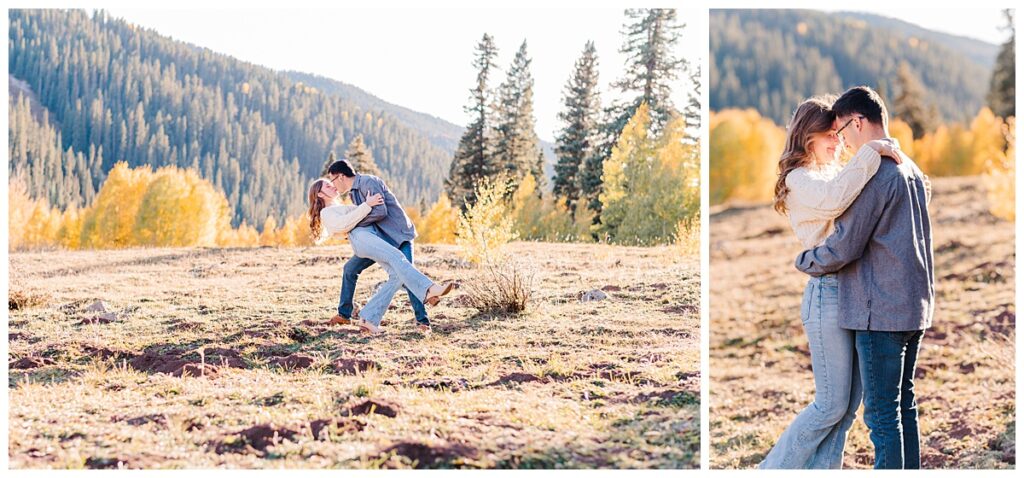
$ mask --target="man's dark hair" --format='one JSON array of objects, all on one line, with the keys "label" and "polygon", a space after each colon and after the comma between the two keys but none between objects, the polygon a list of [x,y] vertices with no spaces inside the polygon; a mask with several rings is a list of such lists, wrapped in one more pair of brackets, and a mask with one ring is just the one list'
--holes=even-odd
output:
[{"label": "man's dark hair", "polygon": [[884,129],[888,126],[888,114],[885,106],[879,94],[868,86],[856,86],[848,90],[844,93],[834,102],[832,109],[838,118],[851,115],[862,115],[871,123],[882,125]]},{"label": "man's dark hair", "polygon": [[342,159],[334,162],[329,166],[328,171],[329,174],[341,174],[341,175],[349,178],[354,177],[356,173],[350,162],[344,159]]}]

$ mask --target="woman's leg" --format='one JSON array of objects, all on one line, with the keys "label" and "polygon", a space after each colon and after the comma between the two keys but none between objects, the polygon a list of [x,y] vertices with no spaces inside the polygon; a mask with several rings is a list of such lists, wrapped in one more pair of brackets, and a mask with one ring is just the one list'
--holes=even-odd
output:
[{"label": "woman's leg", "polygon": [[375,326],[379,326],[386,312],[396,293],[403,287],[401,282],[390,266],[384,263],[381,263],[382,268],[388,273],[389,277],[387,281],[381,285],[360,311],[360,317]]},{"label": "woman's leg", "polygon": [[853,349],[852,373],[849,403],[846,412],[840,422],[833,429],[819,447],[811,467],[817,469],[841,469],[842,465],[847,434],[855,420],[857,411],[862,403],[863,387],[860,376],[859,364],[854,341],[855,333],[849,330],[850,344]]},{"label": "woman's leg", "polygon": [[[349,235],[354,253],[358,256],[373,260],[380,264],[389,273],[389,282],[380,288],[374,298],[380,299],[371,304],[382,309],[378,311],[374,309],[367,310],[371,305],[369,301],[363,311],[367,314],[378,314],[381,318],[394,293],[387,294],[392,288],[396,291],[403,286],[421,300],[425,299],[427,291],[433,282],[414,267],[397,248],[392,246],[374,233],[371,228],[355,228]],[[397,284],[391,284],[392,280],[397,280]],[[381,303],[387,297],[387,302]]]},{"label": "woman's leg", "polygon": [[811,279],[805,292],[801,316],[809,344],[815,385],[815,400],[798,414],[760,465],[761,468],[777,468],[790,469],[807,468],[815,465],[815,456],[819,447],[846,414],[849,403],[853,369],[849,343],[849,331],[838,328],[838,289],[834,275]]}]

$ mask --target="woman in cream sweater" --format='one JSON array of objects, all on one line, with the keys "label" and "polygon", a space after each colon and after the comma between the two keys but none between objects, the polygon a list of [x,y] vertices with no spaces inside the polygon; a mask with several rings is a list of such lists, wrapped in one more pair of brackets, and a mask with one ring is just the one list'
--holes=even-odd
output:
[{"label": "woman in cream sweater", "polygon": [[[857,363],[853,332],[839,327],[838,286],[835,274],[810,278],[804,292],[801,308],[801,320],[808,340],[815,383],[815,400],[796,417],[761,463],[760,468],[814,468],[818,469],[841,468],[846,437],[861,401],[862,389]],[[846,210],[877,171],[883,155],[902,162],[896,140],[873,141],[862,147],[844,167],[838,161],[843,147],[834,113],[830,110],[835,97],[817,97],[806,100],[796,109],[789,126],[785,148],[779,161],[779,177],[775,189],[774,207],[780,214],[788,214],[794,232],[805,248],[819,246],[833,232],[835,220]]]},{"label": "woman in cream sweater", "polygon": [[[325,179],[316,179],[308,189],[310,228],[315,242],[320,243],[332,235],[347,235],[355,255],[373,260],[382,266],[388,274],[390,280],[397,280],[426,305],[436,306],[442,296],[447,295],[454,287],[454,283],[436,284],[414,267],[396,247],[392,246],[374,232],[373,227],[357,227],[360,221],[368,215],[373,207],[383,204],[383,197],[378,194],[369,196],[358,206],[340,204],[340,193],[332,183]],[[391,288],[381,287],[364,306],[356,323],[365,332],[376,334],[380,332],[380,323],[394,295],[385,293]]]}]

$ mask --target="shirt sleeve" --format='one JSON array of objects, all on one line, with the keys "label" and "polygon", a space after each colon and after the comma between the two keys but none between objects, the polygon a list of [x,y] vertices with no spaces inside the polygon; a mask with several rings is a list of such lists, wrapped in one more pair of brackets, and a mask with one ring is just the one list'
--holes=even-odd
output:
[{"label": "shirt sleeve", "polygon": [[832,179],[818,178],[801,169],[791,172],[786,179],[790,199],[806,208],[817,219],[830,220],[839,217],[853,202],[867,183],[877,171],[881,160],[880,154],[868,145],[861,147],[848,164]]},{"label": "shirt sleeve", "polygon": [[[362,195],[360,204],[364,204],[367,197],[374,194],[379,194],[385,197],[386,191],[386,187],[382,180],[375,180],[367,181],[365,186],[355,193]],[[388,216],[386,203],[378,206],[373,206],[371,212],[357,224],[358,227],[367,226],[378,222]]]},{"label": "shirt sleeve", "polygon": [[835,224],[835,232],[821,245],[804,251],[797,256],[795,263],[797,269],[812,276],[819,276],[837,271],[861,257],[892,195],[894,181],[890,181],[884,185],[879,185],[860,194],[843,216]]}]

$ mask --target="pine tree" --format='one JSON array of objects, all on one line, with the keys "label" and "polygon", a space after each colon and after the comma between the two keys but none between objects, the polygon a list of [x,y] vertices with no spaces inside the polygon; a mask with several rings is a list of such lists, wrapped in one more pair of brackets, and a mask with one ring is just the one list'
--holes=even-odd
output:
[{"label": "pine tree", "polygon": [[625,103],[617,105],[614,109],[615,116],[610,127],[611,136],[617,137],[625,125],[633,116],[641,103],[646,103],[650,111],[651,120],[650,127],[652,133],[657,133],[678,113],[671,99],[672,86],[677,78],[678,73],[688,65],[685,59],[677,58],[674,49],[680,37],[681,26],[676,24],[677,15],[675,9],[626,9],[625,16],[632,22],[625,25],[626,40],[620,51],[628,57],[625,76],[614,84],[624,95],[633,97]]},{"label": "pine tree", "polygon": [[371,153],[366,146],[363,140],[363,135],[360,134],[351,142],[345,154],[346,159],[350,162],[357,173],[366,174],[382,177],[382,173],[376,164]]},{"label": "pine tree", "polygon": [[506,79],[499,87],[495,115],[496,148],[494,158],[499,173],[505,173],[516,185],[526,174],[531,174],[538,178],[543,178],[543,155],[535,129],[535,120],[533,112],[533,88],[534,82],[530,69],[531,60],[527,53],[527,42],[524,40],[516,54],[508,71]]},{"label": "pine tree", "polygon": [[320,174],[320,177],[327,177],[330,165],[336,161],[336,155],[332,150],[329,154]]},{"label": "pine tree", "polygon": [[603,162],[608,158],[623,129],[634,115],[641,104],[646,104],[650,112],[649,131],[656,135],[671,119],[679,114],[671,99],[672,86],[677,78],[678,72],[687,66],[685,59],[677,58],[673,50],[680,37],[681,26],[676,24],[676,9],[627,9],[625,31],[626,39],[620,51],[628,56],[625,76],[614,84],[628,100],[621,101],[606,110],[606,119],[602,134],[602,147],[597,157],[586,164],[584,195],[590,198],[589,207],[596,212],[601,213],[601,202],[598,198],[602,191],[602,184],[596,180],[603,170]]},{"label": "pine tree", "polygon": [[1005,8],[1004,15],[1008,24],[1004,27],[1010,31],[1010,37],[1002,46],[997,57],[990,82],[990,88],[986,99],[991,109],[995,115],[1004,118],[1015,116],[1015,43],[1014,10]]},{"label": "pine tree", "polygon": [[477,55],[473,63],[478,72],[475,86],[470,91],[470,104],[463,109],[472,116],[472,120],[461,137],[451,165],[448,177],[445,181],[446,191],[452,202],[462,208],[475,202],[477,184],[481,179],[489,176],[495,169],[491,161],[495,148],[490,116],[492,96],[488,83],[492,69],[497,69],[493,62],[497,54],[497,48],[492,37],[485,33],[476,48]]},{"label": "pine tree", "polygon": [[700,64],[696,67],[688,75],[692,89],[688,93],[688,101],[682,115],[685,121],[686,135],[687,140],[692,143],[696,143],[700,137],[701,115],[701,97]]},{"label": "pine tree", "polygon": [[[558,158],[555,168],[553,191],[556,196],[564,199],[565,203],[574,215],[585,184],[594,180],[583,174],[587,160],[594,157],[597,153],[601,109],[600,100],[598,62],[596,51],[593,41],[587,41],[581,57],[577,60],[573,75],[566,84],[563,95],[564,110],[559,113],[558,117],[565,125],[556,138],[555,154]],[[599,174],[596,179],[599,184],[600,178]],[[589,190],[594,190],[591,183]]]},{"label": "pine tree", "polygon": [[923,92],[919,81],[915,76],[906,62],[902,62],[898,68],[895,87],[896,91],[893,101],[893,114],[904,121],[911,127],[914,138],[920,138],[931,129],[929,116],[923,103]]}]

